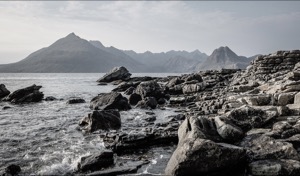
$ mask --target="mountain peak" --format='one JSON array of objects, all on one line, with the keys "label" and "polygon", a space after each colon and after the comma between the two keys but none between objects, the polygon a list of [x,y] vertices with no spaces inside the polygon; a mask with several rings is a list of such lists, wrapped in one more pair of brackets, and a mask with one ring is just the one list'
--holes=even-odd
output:
[{"label": "mountain peak", "polygon": [[80,37],[78,36],[73,32],[69,34],[64,38],[73,39],[80,39]]}]

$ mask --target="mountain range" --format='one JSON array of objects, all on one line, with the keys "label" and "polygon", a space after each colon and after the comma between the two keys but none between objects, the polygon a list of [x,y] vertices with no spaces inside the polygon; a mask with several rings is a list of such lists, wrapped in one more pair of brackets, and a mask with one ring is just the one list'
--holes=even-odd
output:
[{"label": "mountain range", "polygon": [[149,51],[142,53],[137,53],[131,50],[121,50],[114,47],[106,47],[99,41],[88,41],[77,36],[73,32],[65,37],[58,40],[48,47],[39,50],[31,54],[24,59],[18,62],[10,64],[4,64],[0,65],[0,72],[18,72],[41,73],[77,73],[107,72],[114,67],[119,66],[124,66],[131,72],[177,72],[181,73],[198,71],[201,70],[227,68],[245,68],[253,58],[249,58],[241,56],[237,56],[234,52],[227,47],[221,47],[217,49],[209,56],[197,50],[191,52],[183,51],[172,51],[157,53],[153,53]]}]

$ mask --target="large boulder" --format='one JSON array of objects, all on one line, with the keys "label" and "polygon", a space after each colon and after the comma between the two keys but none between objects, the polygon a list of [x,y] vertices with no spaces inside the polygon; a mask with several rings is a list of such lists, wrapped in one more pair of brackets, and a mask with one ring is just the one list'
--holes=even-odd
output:
[{"label": "large boulder", "polygon": [[21,89],[15,91],[9,95],[5,98],[2,100],[9,101],[12,103],[22,103],[37,102],[41,101],[43,98],[44,94],[38,90],[43,86],[36,86],[34,83],[34,85]]},{"label": "large boulder", "polygon": [[106,168],[114,164],[113,152],[109,150],[103,150],[105,151],[101,151],[99,154],[86,156],[87,157],[82,157],[80,163],[78,163],[78,170],[82,172],[91,171],[95,171],[100,170],[104,168]]},{"label": "large boulder", "polygon": [[120,93],[115,92],[111,92],[109,93],[101,93],[97,96],[92,99],[90,103],[90,108],[94,110],[103,110],[114,109],[123,110],[127,110],[131,109],[130,105],[128,104],[128,100],[127,98],[122,96]]},{"label": "large boulder", "polygon": [[10,176],[18,175],[21,171],[21,167],[17,165],[13,164],[9,165],[9,166],[5,168],[5,173],[7,173],[3,175],[9,175],[7,176],[12,175]]},{"label": "large boulder", "polygon": [[0,84],[0,99],[10,94],[10,93],[9,89],[8,91],[4,84]]},{"label": "large boulder", "polygon": [[222,143],[216,143],[210,140],[197,138],[187,138],[180,143],[170,159],[167,166],[165,170],[165,175],[201,175],[220,174],[227,175],[228,172],[233,171],[238,171],[234,169],[239,168],[240,164],[244,163],[246,154],[246,152],[243,148],[228,144]]},{"label": "large boulder", "polygon": [[130,95],[129,98],[129,102],[131,105],[135,105],[141,100],[142,100],[141,96],[138,94],[134,93]]},{"label": "large boulder", "polygon": [[115,67],[107,73],[101,78],[96,82],[111,82],[117,80],[129,80],[130,76],[131,76],[131,72],[130,74],[129,72],[125,67],[121,66],[122,67]]},{"label": "large boulder", "polygon": [[143,82],[138,85],[135,91],[136,91],[137,94],[141,95],[141,96],[143,99],[147,97],[153,97],[157,99],[157,100],[164,97],[165,96],[162,89],[158,83],[154,81],[145,81],[147,82]]},{"label": "large boulder", "polygon": [[119,129],[121,127],[121,123],[120,114],[117,110],[106,110],[102,111],[93,111],[93,112],[88,114],[88,116],[83,118],[80,122],[79,124],[82,130],[89,132],[92,132],[100,129],[103,130]]}]

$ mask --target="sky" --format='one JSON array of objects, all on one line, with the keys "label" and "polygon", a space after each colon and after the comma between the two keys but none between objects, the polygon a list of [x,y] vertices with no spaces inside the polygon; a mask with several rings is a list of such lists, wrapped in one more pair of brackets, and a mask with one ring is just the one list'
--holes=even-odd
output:
[{"label": "sky", "polygon": [[148,51],[155,52],[165,52],[171,50],[180,50],[193,51],[197,49],[209,55],[217,48],[221,46],[229,46],[236,54],[250,57],[257,54],[268,54],[280,50],[300,49],[300,1],[187,1],[62,1],[0,1],[0,64],[11,63],[23,59],[33,52],[43,47],[47,47],[56,41],[72,32],[84,39],[101,41],[106,46],[113,46],[120,49],[142,52]]}]

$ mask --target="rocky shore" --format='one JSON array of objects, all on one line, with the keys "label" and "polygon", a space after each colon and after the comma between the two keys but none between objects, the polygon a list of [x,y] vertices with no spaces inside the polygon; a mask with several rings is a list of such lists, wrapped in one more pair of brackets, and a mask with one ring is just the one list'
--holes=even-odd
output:
[{"label": "rocky shore", "polygon": [[[105,145],[106,150],[101,151],[97,154],[81,158],[78,167],[78,171],[73,174],[82,175],[116,175],[140,172],[139,168],[151,163],[150,151],[160,147],[171,147],[172,155],[169,160],[161,164],[161,174],[170,175],[236,175],[240,176],[255,175],[300,175],[300,85],[300,49],[292,51],[278,51],[272,54],[259,56],[253,60],[246,70],[224,69],[216,71],[211,70],[177,76],[172,76],[163,78],[141,77],[132,77],[126,68],[122,67],[115,68],[97,81],[103,84],[113,84],[118,85],[112,92],[96,95],[90,102],[90,112],[79,123],[80,129],[87,134],[97,132]],[[11,94],[4,85],[0,85],[0,95],[4,101],[10,101],[16,103],[41,101],[43,97],[39,91],[39,86],[32,86]],[[156,109],[163,111],[167,109],[174,109],[177,114],[161,117],[163,121],[157,121],[158,115]],[[122,114],[135,109],[142,109],[141,113],[131,118],[123,119]],[[71,103],[79,103],[85,101],[76,99]]]}]

